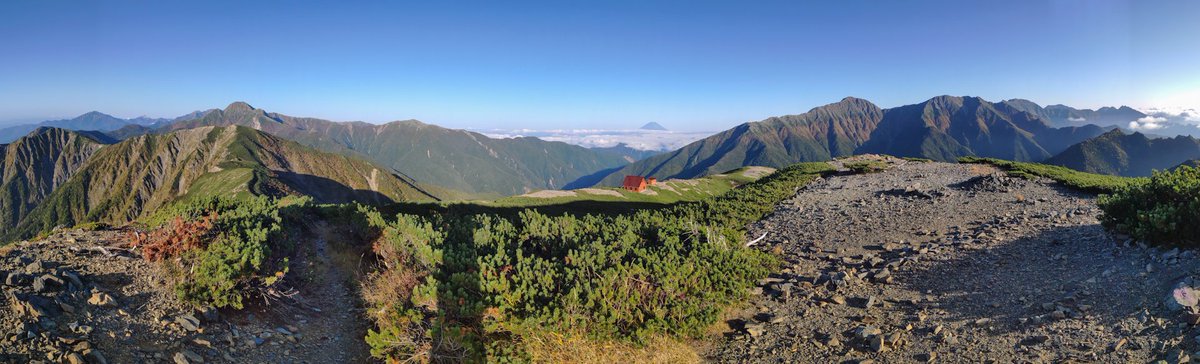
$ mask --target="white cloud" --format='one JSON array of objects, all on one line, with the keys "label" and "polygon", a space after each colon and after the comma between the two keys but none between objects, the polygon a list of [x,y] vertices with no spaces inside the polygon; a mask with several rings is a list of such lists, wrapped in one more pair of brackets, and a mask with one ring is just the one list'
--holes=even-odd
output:
[{"label": "white cloud", "polygon": [[1082,117],[1068,117],[1068,119],[1067,120],[1071,122],[1085,122],[1086,120],[1086,118]]},{"label": "white cloud", "polygon": [[622,143],[631,148],[642,150],[666,151],[677,149],[692,142],[710,136],[713,132],[690,132],[643,130],[639,129],[633,130],[564,129],[550,130],[517,129],[513,130],[495,129],[475,131],[492,138],[534,137],[549,141],[559,141],[586,147],[611,147]]},{"label": "white cloud", "polygon": [[1200,111],[1195,108],[1180,108],[1149,108],[1142,111],[1145,113],[1152,116],[1166,118],[1168,122],[1174,123],[1200,125]]},{"label": "white cloud", "polygon": [[1164,128],[1168,118],[1155,116],[1145,116],[1129,123],[1129,128],[1136,130],[1140,129],[1143,130],[1154,130]]}]

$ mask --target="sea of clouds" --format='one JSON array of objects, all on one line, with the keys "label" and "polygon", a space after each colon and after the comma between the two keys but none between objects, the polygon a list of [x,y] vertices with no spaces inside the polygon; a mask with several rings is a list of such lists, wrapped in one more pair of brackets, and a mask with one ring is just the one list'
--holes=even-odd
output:
[{"label": "sea of clouds", "polygon": [[622,130],[584,129],[568,129],[546,130],[524,129],[476,129],[472,131],[478,132],[492,138],[534,137],[549,141],[558,141],[590,148],[599,147],[611,147],[623,144],[633,149],[655,151],[665,151],[674,150],[713,134],[706,131],[696,132],[635,129]]},{"label": "sea of clouds", "polygon": [[1184,134],[1196,136],[1200,135],[1200,112],[1193,108],[1148,108],[1140,110],[1147,116],[1129,122],[1127,126],[1132,130],[1168,135],[1179,135]]}]

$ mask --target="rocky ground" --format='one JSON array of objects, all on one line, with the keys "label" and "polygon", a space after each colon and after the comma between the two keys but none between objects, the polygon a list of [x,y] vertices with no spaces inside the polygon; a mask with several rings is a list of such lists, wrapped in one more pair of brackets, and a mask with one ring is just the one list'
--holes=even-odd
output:
[{"label": "rocky ground", "polygon": [[363,338],[365,327],[346,273],[333,263],[323,229],[317,229],[305,246],[315,250],[311,261],[302,262],[310,273],[297,279],[304,281],[286,302],[252,303],[242,311],[192,308],[175,297],[165,263],[149,263],[135,253],[118,248],[127,236],[121,231],[63,231],[37,241],[14,244],[4,248],[0,264],[4,309],[0,311],[0,362],[27,363],[200,363],[209,362],[264,363],[336,363],[368,361],[368,353]]},{"label": "rocky ground", "polygon": [[1200,260],[1194,252],[1151,248],[1108,233],[1097,221],[1100,212],[1093,196],[1065,189],[1050,181],[1030,181],[1006,176],[990,166],[915,162],[891,159],[892,168],[876,174],[836,176],[815,181],[751,228],[750,236],[767,236],[754,247],[779,253],[786,261],[782,272],[764,280],[748,306],[729,321],[729,332],[706,352],[707,359],[719,362],[814,362],[818,363],[963,362],[975,363],[1110,362],[1183,362],[1199,355],[1200,330],[1186,322],[1193,319],[1167,303],[1172,289],[1198,271]]}]

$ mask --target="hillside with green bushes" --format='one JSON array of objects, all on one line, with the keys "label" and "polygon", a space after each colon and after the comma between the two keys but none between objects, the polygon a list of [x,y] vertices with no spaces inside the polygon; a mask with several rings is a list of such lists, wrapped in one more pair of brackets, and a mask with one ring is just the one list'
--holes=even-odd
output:
[{"label": "hillside with green bushes", "polygon": [[235,197],[303,195],[324,203],[356,202],[374,204],[408,201],[435,200],[445,190],[418,185],[366,160],[316,150],[245,127],[204,127],[163,134],[142,135],[102,148],[32,210],[5,236],[7,240],[25,238],[56,226],[93,222],[120,224],[153,212],[176,201],[225,196]]}]

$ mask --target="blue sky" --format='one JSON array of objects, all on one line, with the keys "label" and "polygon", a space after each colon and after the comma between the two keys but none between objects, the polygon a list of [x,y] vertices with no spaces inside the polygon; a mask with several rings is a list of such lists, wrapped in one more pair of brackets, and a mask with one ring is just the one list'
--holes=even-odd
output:
[{"label": "blue sky", "polygon": [[1041,103],[1091,107],[1126,104],[1137,107],[1200,107],[1200,1],[747,1],[708,2],[700,1],[392,2],[208,1],[0,1],[0,122],[71,116],[95,109],[119,116],[173,116],[243,100],[261,108],[291,115],[378,122],[413,118],[454,128],[633,128],[652,120],[676,130],[717,130],[769,116],[796,113],[849,96],[865,97],[884,107],[915,103],[939,94],[982,96],[993,101],[1021,96]]}]

